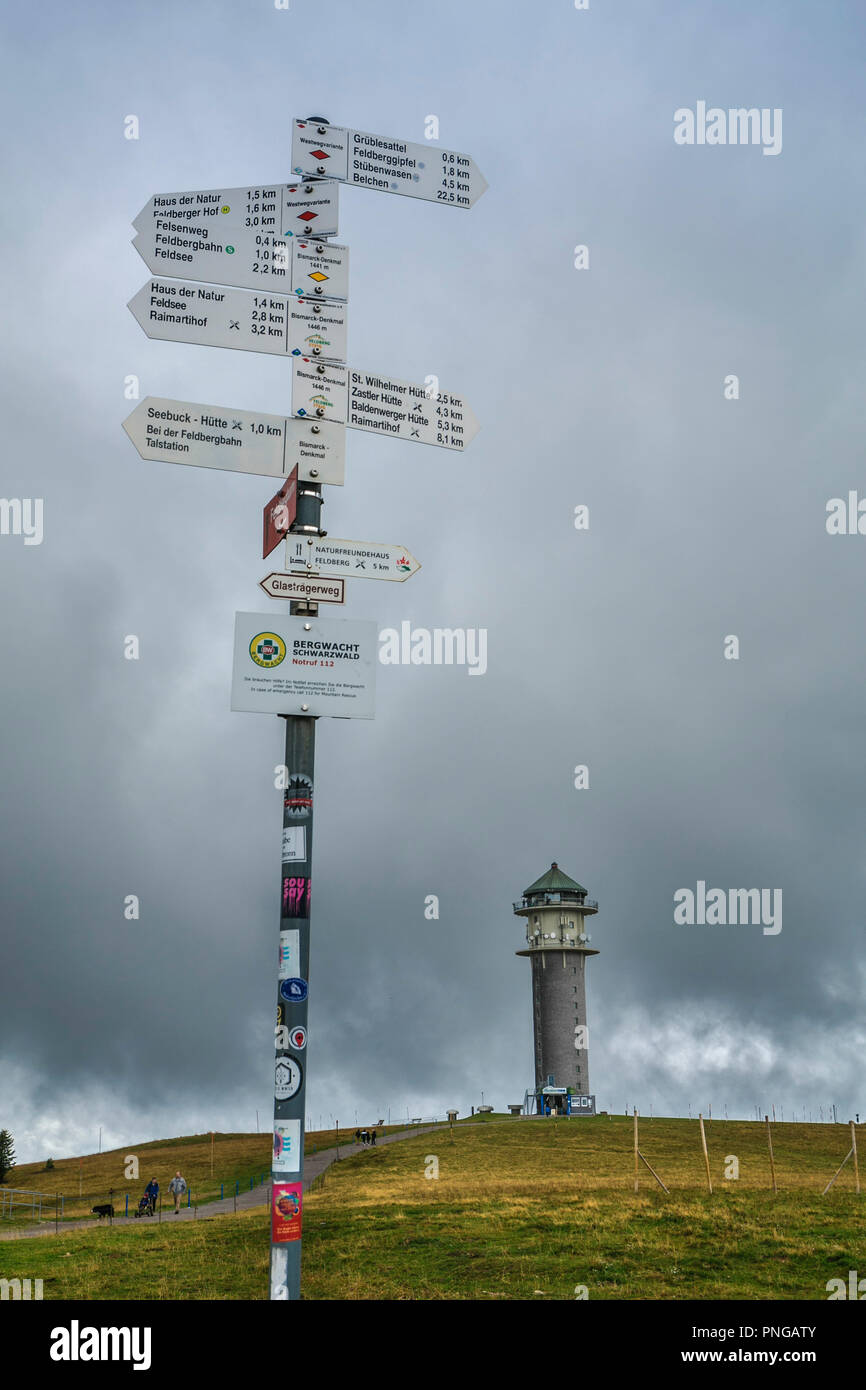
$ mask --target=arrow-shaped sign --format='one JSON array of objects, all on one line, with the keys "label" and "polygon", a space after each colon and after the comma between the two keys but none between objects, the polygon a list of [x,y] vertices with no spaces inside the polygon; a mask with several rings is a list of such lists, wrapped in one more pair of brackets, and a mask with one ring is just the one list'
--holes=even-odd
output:
[{"label": "arrow-shaped sign", "polygon": [[[262,232],[277,236],[324,236],[336,234],[338,227],[338,184],[324,180],[229,189],[179,192],[156,195],[147,202],[132,224],[139,234],[157,230],[156,223],[167,224],[160,230],[168,234],[187,232],[195,239],[221,241],[227,230],[241,229],[253,234]],[[167,261],[171,261],[171,252],[183,256],[185,249],[169,242],[161,242]]]},{"label": "arrow-shaped sign", "polygon": [[292,408],[296,416],[336,420],[353,427],[456,450],[463,450],[479,429],[478,421],[462,397],[441,390],[430,395],[424,386],[339,365],[313,361],[304,357],[294,357],[293,365]]},{"label": "arrow-shaped sign", "polygon": [[299,479],[342,486],[345,472],[345,429],[341,424],[304,420],[171,399],[146,397],[122,424],[142,458],[275,477],[288,477],[297,465]]},{"label": "arrow-shaped sign", "polygon": [[312,575],[277,573],[271,573],[259,582],[265,593],[274,598],[308,602],[345,603],[345,579],[341,577],[329,578]]},{"label": "arrow-shaped sign", "polygon": [[242,287],[270,289],[285,293],[289,290],[344,300],[348,297],[348,250],[287,232],[284,236],[260,227],[201,226],[192,220],[177,226],[158,215],[147,221],[133,242],[151,272],[160,275],[181,275],[187,279]]},{"label": "arrow-shaped sign", "polygon": [[431,145],[403,141],[316,122],[295,120],[293,125],[292,168],[295,174],[322,176],[350,184],[466,208],[472,207],[488,186],[473,160],[465,154]]},{"label": "arrow-shaped sign", "polygon": [[341,575],[395,581],[403,581],[420,569],[420,563],[403,547],[385,543],[381,544],[342,539],[289,535],[286,545],[286,567],[290,570],[312,571],[325,575]]},{"label": "arrow-shaped sign", "polygon": [[127,305],[149,338],[295,357],[301,354],[325,360],[345,361],[346,352],[346,310],[343,304],[314,302],[310,299],[267,292],[205,285],[155,277],[147,282]]}]

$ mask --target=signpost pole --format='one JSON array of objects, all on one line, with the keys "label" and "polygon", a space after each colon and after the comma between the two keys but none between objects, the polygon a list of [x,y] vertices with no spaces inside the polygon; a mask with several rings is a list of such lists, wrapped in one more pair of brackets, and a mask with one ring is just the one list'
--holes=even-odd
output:
[{"label": "signpost pole", "polygon": [[[287,782],[283,813],[283,841],[280,886],[280,938],[275,1059],[274,1156],[271,1198],[271,1243],[270,1300],[300,1300],[301,1292],[302,1215],[306,1102],[308,987],[310,971],[310,932],[316,717],[290,714],[285,718],[285,764]],[[299,486],[294,529],[300,533],[320,534],[320,516],[323,499],[320,485],[308,483]],[[319,606],[313,601],[292,601],[289,613],[299,618],[317,616]]]}]

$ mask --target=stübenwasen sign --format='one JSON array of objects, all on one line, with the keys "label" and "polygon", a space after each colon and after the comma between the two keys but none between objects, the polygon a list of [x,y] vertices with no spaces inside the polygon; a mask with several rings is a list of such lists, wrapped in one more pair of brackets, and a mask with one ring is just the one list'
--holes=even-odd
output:
[{"label": "st\u00fcbenwasen sign", "polygon": [[334,126],[314,121],[295,120],[293,125],[292,168],[295,174],[333,179],[353,185],[464,208],[470,208],[489,186],[471,157],[457,151]]}]

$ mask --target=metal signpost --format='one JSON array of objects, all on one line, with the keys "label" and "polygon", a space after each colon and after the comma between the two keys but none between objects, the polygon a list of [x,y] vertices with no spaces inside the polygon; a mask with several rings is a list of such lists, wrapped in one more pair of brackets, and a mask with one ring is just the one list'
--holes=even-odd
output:
[{"label": "metal signpost", "polygon": [[351,427],[457,450],[463,450],[479,429],[478,422],[465,400],[460,396],[439,390],[432,394],[422,385],[295,355],[292,364],[292,403],[295,416],[341,421]]},{"label": "metal signpost", "polygon": [[345,427],[341,424],[290,418],[220,406],[147,396],[122,424],[142,459],[285,478],[297,467],[300,480],[342,486],[345,469]]},{"label": "metal signpost", "polygon": [[127,306],[149,338],[200,345],[293,356],[305,355],[342,361],[346,355],[346,316],[344,303],[318,301],[289,294],[287,285],[278,293],[175,280],[165,276],[148,280]]},{"label": "metal signpost", "polygon": [[286,534],[286,573],[271,573],[258,582],[268,597],[290,601],[288,614],[236,613],[231,708],[238,711],[277,714],[286,720],[274,1070],[274,1119],[271,1206],[270,1299],[300,1299],[316,720],[321,717],[373,719],[378,640],[375,622],[318,618],[318,603],[344,603],[346,577],[403,582],[421,567],[404,546],[327,538],[321,528],[322,484],[344,484],[346,426],[457,450],[465,449],[479,425],[462,397],[345,366],[349,250],[326,240],[336,233],[339,182],[470,208],[487,186],[471,158],[460,153],[334,127],[321,116],[294,122],[292,153],[294,183],[154,195],[135,219],[136,246],[153,276],[128,305],[149,338],[283,355],[293,360],[291,417],[154,397],[143,399],[123,424],[141,458],[283,479],[283,486],[263,507],[263,551],[265,559]]},{"label": "metal signpost", "polygon": [[334,179],[358,186],[468,208],[476,202],[488,186],[473,160],[460,152],[332,126],[325,122],[295,120],[293,128],[292,155],[293,172],[300,176],[311,175]]},{"label": "metal signpost", "polygon": [[330,538],[294,536],[288,537],[286,551],[286,565],[289,570],[304,570],[329,575],[347,575],[395,581],[404,581],[421,568],[420,564],[405,547],[385,543],[380,544]]}]

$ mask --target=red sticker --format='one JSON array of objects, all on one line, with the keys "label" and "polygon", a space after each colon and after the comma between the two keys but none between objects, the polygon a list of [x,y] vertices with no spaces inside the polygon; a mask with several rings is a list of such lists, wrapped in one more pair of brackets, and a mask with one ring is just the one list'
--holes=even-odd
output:
[{"label": "red sticker", "polygon": [[300,1182],[293,1183],[275,1183],[273,1187],[272,1200],[272,1242],[277,1243],[285,1243],[301,1239],[301,1224],[302,1186]]}]

